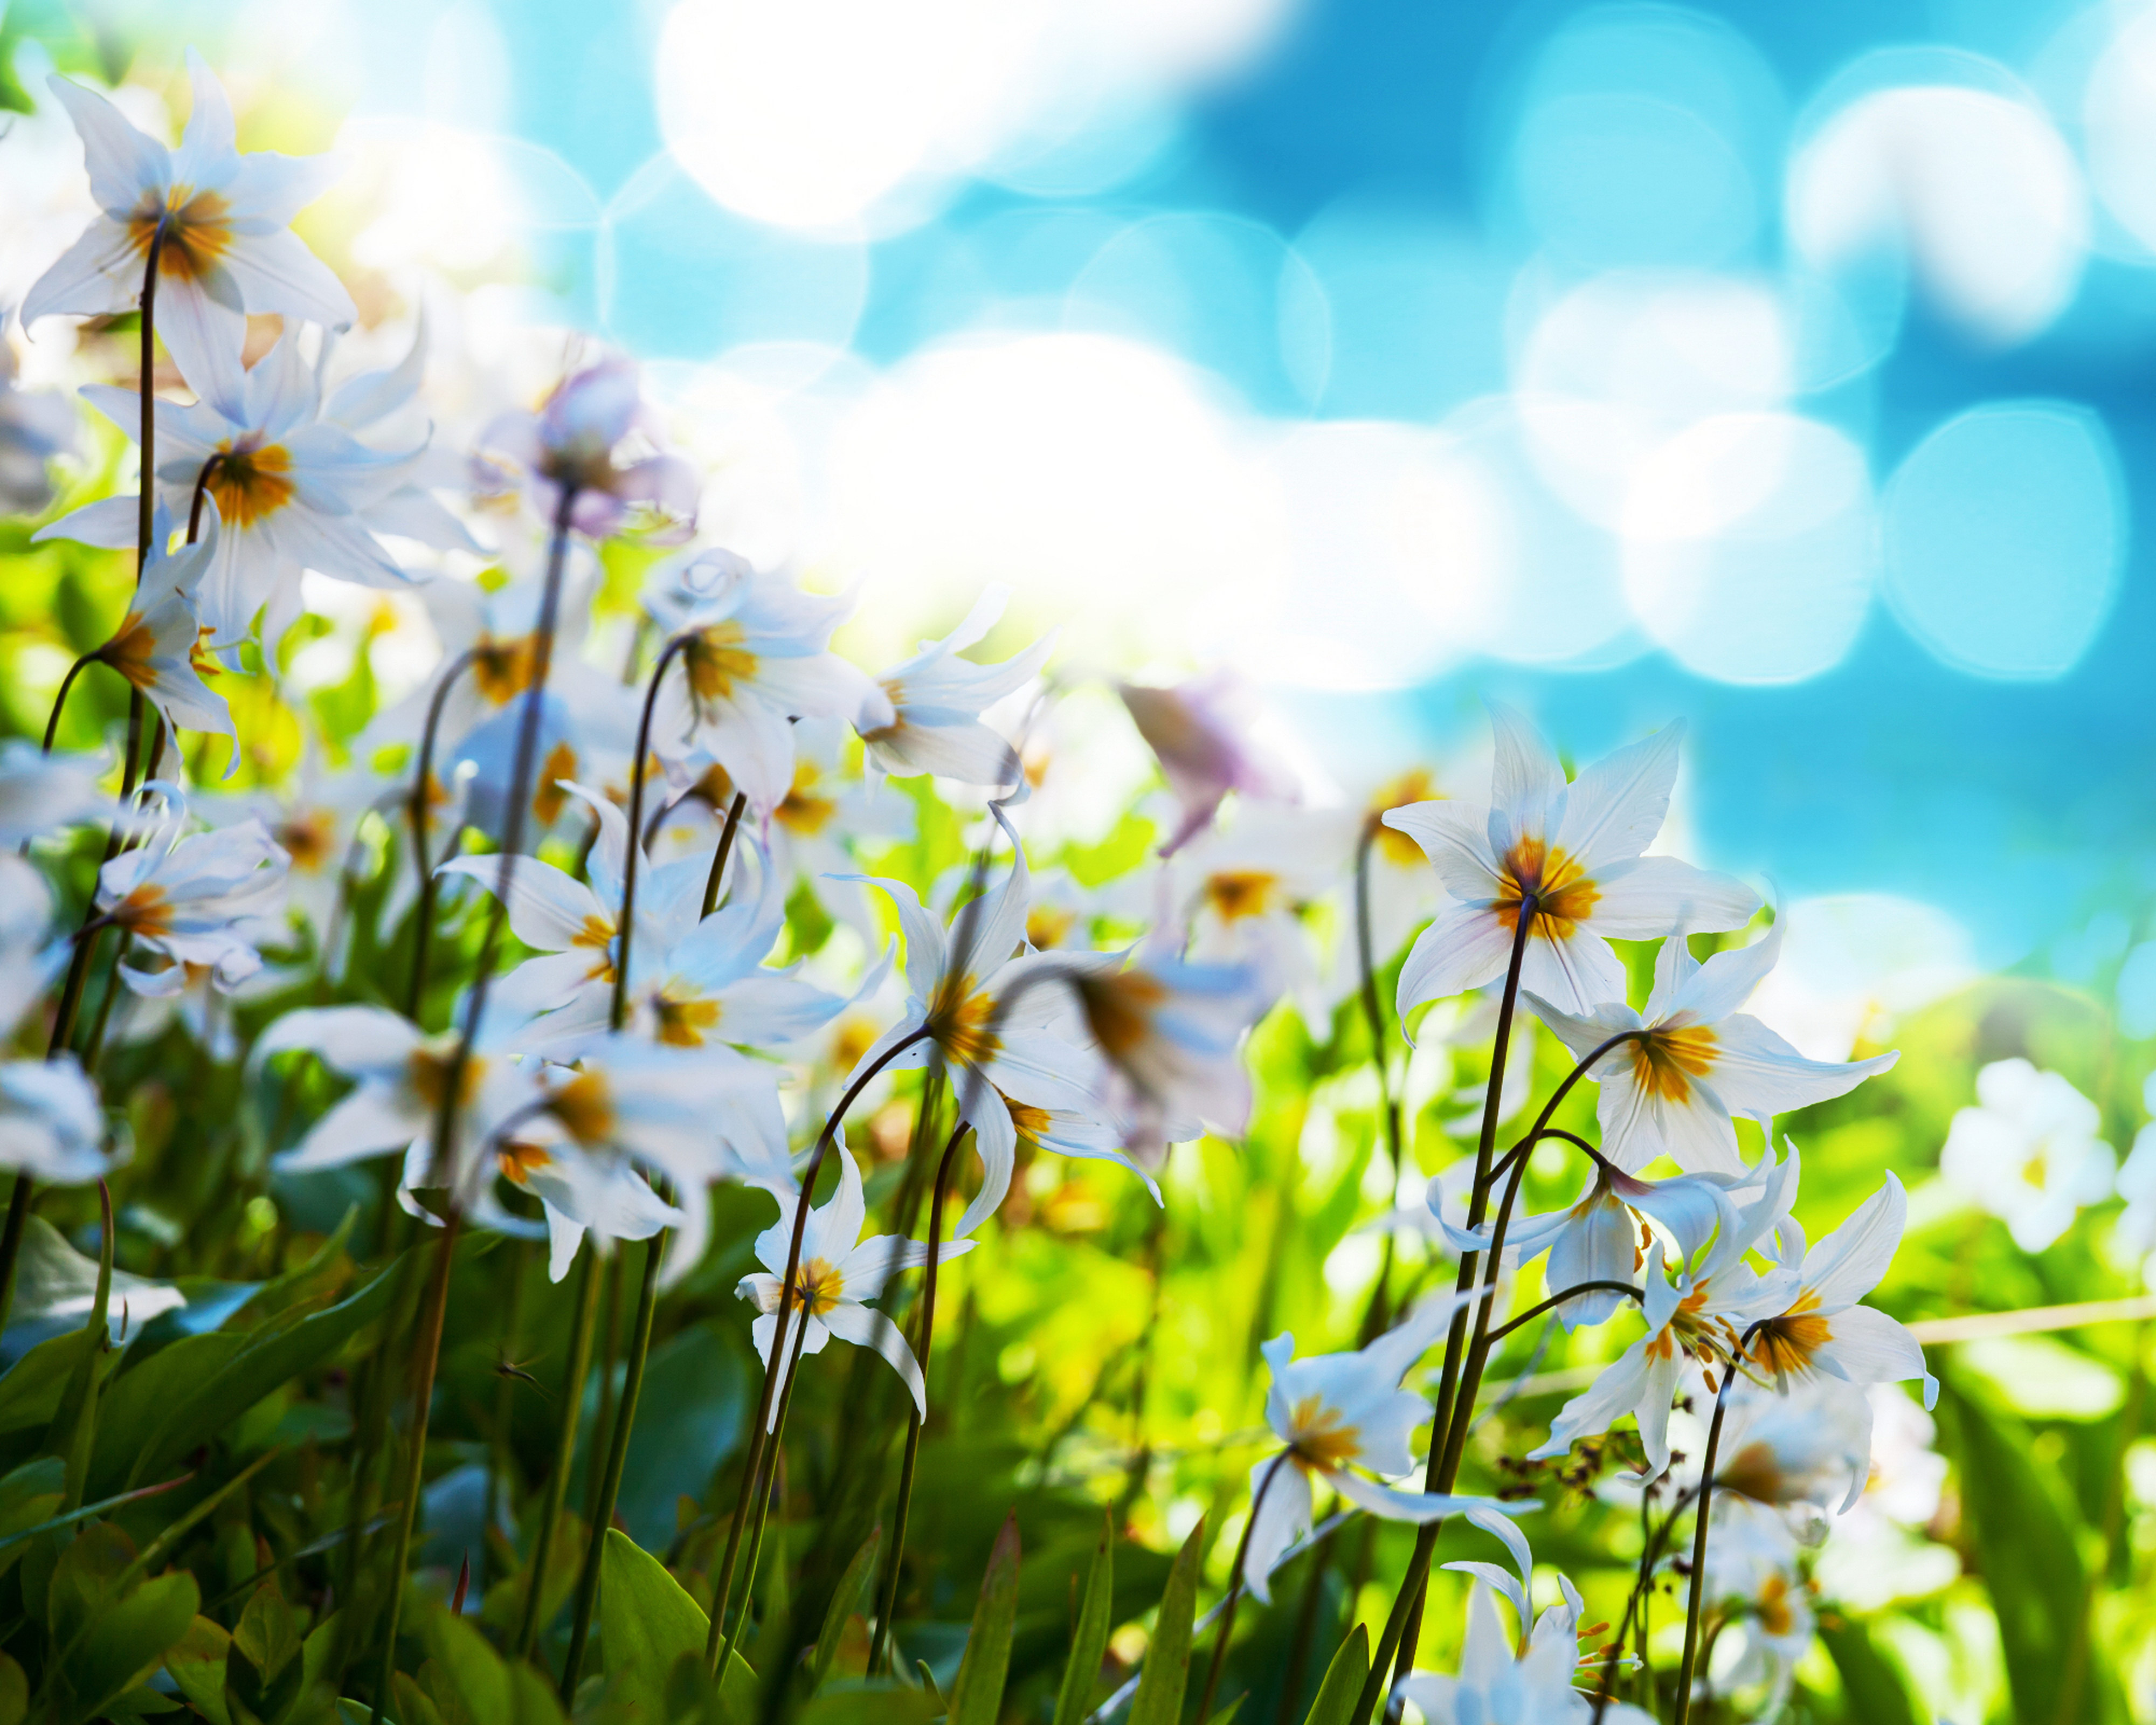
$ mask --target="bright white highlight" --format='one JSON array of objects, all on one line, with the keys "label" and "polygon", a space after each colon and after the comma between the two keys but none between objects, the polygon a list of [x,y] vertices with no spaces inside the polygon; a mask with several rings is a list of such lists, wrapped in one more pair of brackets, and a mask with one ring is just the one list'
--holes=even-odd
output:
[{"label": "bright white highlight", "polygon": [[1839,1061],[1849,1058],[1861,1039],[1875,1042],[1890,1033],[1890,1019],[1926,1005],[1974,980],[1978,973],[1970,936],[1953,917],[1932,906],[1888,895],[1851,894],[1801,900],[1785,907],[1782,919],[1786,930],[1781,957],[1746,1009],[1786,1038],[1810,1059]]},{"label": "bright white highlight", "polygon": [[1787,224],[1799,251],[1815,265],[1831,271],[1887,249],[1903,250],[1913,275],[1938,309],[1979,338],[2004,346],[2025,340],[2049,325],[2071,300],[2090,240],[2087,200],[2078,166],[2048,119],[2033,106],[1995,93],[1962,87],[1917,86],[1875,91],[1836,113],[1805,146],[1792,165],[1788,189]]},{"label": "bright white highlight", "polygon": [[2100,418],[2069,403],[2030,401],[1987,404],[1961,414],[1934,431],[1906,459],[1888,490],[1886,511],[1887,591],[1898,618],[1927,649],[1947,664],[1979,675],[2015,680],[2046,680],[2070,671],[2095,639],[2112,603],[2127,541],[2127,501],[2115,451]]}]

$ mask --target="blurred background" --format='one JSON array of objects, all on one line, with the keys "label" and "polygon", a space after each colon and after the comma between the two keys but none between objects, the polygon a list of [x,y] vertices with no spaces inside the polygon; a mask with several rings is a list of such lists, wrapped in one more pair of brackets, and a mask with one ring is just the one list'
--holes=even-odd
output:
[{"label": "blurred background", "polygon": [[[1432,751],[1471,795],[1483,695],[1521,701],[1580,757],[1678,716],[1692,724],[1678,843],[1716,865],[1766,871],[1794,914],[1788,991],[1913,1007],[1982,969],[2019,968],[2111,994],[2128,1036],[2156,1034],[2156,944],[2147,944],[2156,612],[2133,526],[2151,467],[2145,380],[2156,346],[2156,9],[2052,0],[1815,0],[1805,7],[1384,3],[1373,0],[287,0],[252,4],[80,4],[142,99],[185,107],[180,50],[197,44],[233,88],[247,146],[339,149],[353,171],[302,225],[371,308],[413,300],[479,348],[521,326],[579,326],[642,357],[712,473],[705,520],[734,548],[827,588],[856,584],[879,643],[948,625],[984,581],[1009,583],[1024,625],[1061,624],[1065,664],[1176,673],[1226,660],[1254,679],[1306,747],[1312,778],[1347,789]],[[18,0],[5,20],[7,65],[32,103],[0,139],[0,296],[14,301],[84,217],[78,146],[43,92],[50,10]]]}]

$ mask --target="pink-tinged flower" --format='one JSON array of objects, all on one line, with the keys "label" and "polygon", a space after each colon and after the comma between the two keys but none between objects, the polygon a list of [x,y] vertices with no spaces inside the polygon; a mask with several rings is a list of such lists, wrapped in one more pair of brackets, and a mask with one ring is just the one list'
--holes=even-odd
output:
[{"label": "pink-tinged flower", "polygon": [[564,489],[574,490],[569,525],[592,538],[603,537],[619,529],[636,511],[644,511],[663,524],[654,538],[679,541],[692,531],[699,490],[695,473],[685,460],[661,451],[657,419],[640,398],[639,368],[627,359],[608,358],[565,377],[536,413],[513,412],[499,417],[480,439],[481,449],[507,457],[526,470],[533,505],[550,521],[557,516]]},{"label": "pink-tinged flower", "polygon": [[1401,1325],[1358,1351],[1296,1359],[1291,1332],[1276,1337],[1260,1349],[1273,1376],[1265,1405],[1266,1424],[1286,1449],[1255,1464],[1250,1476],[1255,1507],[1244,1571],[1245,1583],[1261,1602],[1269,1601],[1269,1577],[1281,1557],[1313,1525],[1314,1480],[1322,1478],[1342,1497],[1380,1518],[1419,1523],[1472,1509],[1515,1514],[1540,1507],[1533,1502],[1506,1505],[1491,1499],[1404,1491],[1363,1476],[1360,1468],[1389,1480],[1407,1475],[1417,1466],[1409,1440],[1430,1411],[1424,1396],[1401,1387],[1401,1379],[1445,1329],[1460,1299],[1448,1296],[1423,1301]]},{"label": "pink-tinged flower", "polygon": [[931,773],[977,785],[1013,790],[1022,783],[1023,768],[1012,744],[978,719],[981,711],[1020,688],[1038,671],[1054,646],[1054,630],[1011,659],[986,665],[959,658],[960,652],[983,639],[1000,617],[1009,598],[1004,589],[991,588],[958,626],[941,641],[924,641],[915,656],[886,671],[877,680],[881,698],[872,695],[857,720],[870,770],[898,777]]},{"label": "pink-tinged flower", "polygon": [[[100,919],[131,935],[138,947],[179,964],[213,968],[218,983],[228,990],[254,973],[262,963],[254,942],[281,907],[290,859],[259,820],[183,838],[177,817],[146,844],[111,858],[100,870],[96,901]],[[146,993],[162,992],[168,985],[162,973],[123,964],[121,973]]]},{"label": "pink-tinged flower", "polygon": [[[223,525],[197,591],[196,607],[215,644],[226,645],[244,638],[263,613],[262,640],[270,655],[302,610],[301,576],[305,570],[372,588],[402,589],[413,582],[374,538],[373,508],[406,484],[418,449],[388,454],[367,448],[341,427],[321,419],[318,380],[288,333],[252,367],[226,380],[198,381],[193,405],[156,402],[158,498],[179,519],[187,519],[198,486]],[[85,506],[37,535],[121,548],[136,542],[136,499],[116,496]],[[83,393],[94,407],[129,434],[139,434],[139,403],[132,390],[95,385]]]},{"label": "pink-tinged flower", "polygon": [[1744,1172],[1732,1117],[1752,1118],[1770,1130],[1774,1116],[1844,1094],[1866,1079],[1893,1067],[1896,1052],[1845,1064],[1809,1060],[1759,1020],[1739,1011],[1776,962],[1782,944],[1779,923],[1762,940],[1748,947],[1717,952],[1702,964],[1692,957],[1682,935],[1666,937],[1658,953],[1654,985],[1644,1014],[1620,1002],[1601,1004],[1584,1017],[1563,1011],[1530,992],[1525,996],[1538,1016],[1580,1060],[1625,1031],[1640,1034],[1604,1054],[1589,1073],[1599,1086],[1598,1106],[1603,1152],[1621,1168],[1636,1171],[1666,1153],[1688,1171],[1740,1175]]},{"label": "pink-tinged flower", "polygon": [[175,733],[182,729],[217,732],[232,739],[226,776],[239,766],[239,740],[226,702],[203,682],[198,652],[203,630],[197,618],[203,580],[216,562],[221,542],[220,525],[213,511],[208,513],[198,542],[167,552],[172,522],[162,504],[155,516],[149,556],[126,614],[110,639],[94,655],[141,694]]},{"label": "pink-tinged flower", "polygon": [[865,673],[828,649],[830,634],[852,611],[852,600],[807,595],[778,576],[758,575],[741,558],[720,551],[696,558],[682,573],[680,587],[660,594],[650,608],[668,636],[687,636],[679,666],[663,682],[654,721],[654,745],[670,765],[700,750],[717,762],[761,820],[769,819],[790,793],[795,780],[794,720],[823,718],[856,721],[882,706],[884,698]]},{"label": "pink-tinged flower", "polygon": [[357,308],[333,274],[287,228],[293,217],[325,189],[336,166],[329,159],[237,151],[233,113],[221,85],[192,49],[187,54],[193,105],[178,150],[170,150],[134,127],[108,100],[80,85],[54,76],[49,83],[80,133],[98,218],[32,288],[21,311],[25,328],[46,314],[110,315],[135,310],[143,285],[150,245],[161,233],[155,315],[157,331],[190,382],[223,398],[238,385],[247,314],[276,313],[341,329],[353,322]]},{"label": "pink-tinged flower", "polygon": [[1387,812],[1383,823],[1417,840],[1453,901],[1418,939],[1400,974],[1397,1007],[1403,1016],[1414,1006],[1481,986],[1506,973],[1523,905],[1533,900],[1522,969],[1522,985],[1565,1010],[1585,1014],[1602,1002],[1625,999],[1625,971],[1606,941],[1741,928],[1761,906],[1758,895],[1733,878],[1704,872],[1674,858],[1642,855],[1663,824],[1676,773],[1681,726],[1675,725],[1585,769],[1571,784],[1543,739],[1514,711],[1492,703],[1496,750],[1491,806],[1437,800]]},{"label": "pink-tinged flower", "polygon": [[1297,788],[1293,778],[1252,742],[1255,698],[1237,674],[1224,667],[1173,687],[1120,684],[1119,692],[1142,736],[1153,751],[1171,790],[1182,807],[1181,824],[1160,848],[1162,856],[1172,855],[1210,823],[1229,792],[1278,800],[1294,801]]}]

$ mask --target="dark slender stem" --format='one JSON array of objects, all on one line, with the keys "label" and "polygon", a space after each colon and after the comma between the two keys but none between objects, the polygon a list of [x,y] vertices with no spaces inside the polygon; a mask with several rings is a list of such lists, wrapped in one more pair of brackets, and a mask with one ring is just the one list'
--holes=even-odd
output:
[{"label": "dark slender stem", "polygon": [[[726,1638],[719,1656],[718,1669],[722,1674],[728,1667],[751,1617],[762,1543],[783,1469],[783,1443],[807,1331],[806,1316],[796,1330],[787,1360],[776,1415],[766,1448],[766,1462],[747,1552],[747,1574],[740,1615]],[[767,1377],[773,1375],[787,1337],[774,1332],[773,1360],[766,1364]],[[768,1674],[775,1683],[780,1679],[778,1672]]]},{"label": "dark slender stem", "polygon": [[430,700],[420,742],[413,785],[407,805],[419,888],[415,912],[413,957],[407,996],[407,1016],[416,1024],[419,1024],[434,916],[436,878],[429,855],[427,836],[434,749],[447,696],[458,677],[473,663],[474,655],[469,650],[454,658],[444,670]]},{"label": "dark slender stem", "polygon": [[1590,1281],[1574,1285],[1550,1296],[1488,1332],[1487,1342],[1491,1347],[1527,1322],[1568,1301],[1589,1292],[1609,1291],[1626,1294],[1637,1300],[1644,1299],[1644,1291],[1628,1283],[1614,1281]]},{"label": "dark slender stem", "polygon": [[0,1234],[0,1328],[5,1325],[12,1303],[16,1267],[33,1191],[33,1181],[28,1171],[18,1173],[12,1189],[3,1232]]},{"label": "dark slender stem", "polygon": [[95,651],[80,656],[75,660],[64,676],[55,697],[43,737],[42,752],[49,756],[54,748],[58,725],[67,697],[76,678],[85,668],[99,659],[99,652]]},{"label": "dark slender stem", "polygon": [[[517,1378],[507,1369],[501,1371],[492,1420],[492,1453],[488,1469],[484,1532],[492,1534],[499,1527],[503,1487],[514,1466],[512,1434]],[[505,1367],[516,1358],[530,1249],[526,1241],[512,1238],[508,1243],[509,1283],[501,1336],[502,1363]],[[493,1579],[484,1538],[481,1545],[483,1586],[490,1584]]]},{"label": "dark slender stem", "polygon": [[[1378,1080],[1380,1109],[1389,1158],[1393,1199],[1396,1202],[1404,1161],[1403,1128],[1399,1101],[1391,1091],[1384,1018],[1378,991],[1369,901],[1371,857],[1379,824],[1373,819],[1367,823],[1357,849],[1355,865],[1355,918],[1361,981],[1360,995],[1372,1045],[1372,1061]],[[1382,1262],[1360,1337],[1365,1344],[1384,1329],[1389,1306],[1389,1286],[1394,1266],[1396,1241],[1389,1230],[1386,1235]]]},{"label": "dark slender stem", "polygon": [[187,533],[187,543],[192,545],[198,542],[205,496],[213,472],[225,463],[225,451],[219,450],[211,454],[202,465],[192,489]]},{"label": "dark slender stem", "polygon": [[1195,1725],[1204,1725],[1210,1717],[1243,1589],[1245,1567],[1250,1546],[1265,1498],[1276,1478],[1293,1455],[1292,1450],[1283,1450],[1272,1463],[1260,1482],[1235,1554],[1228,1589],[1205,1682],[1194,1717]]},{"label": "dark slender stem", "polygon": [[670,662],[690,643],[691,636],[684,634],[670,639],[657,660],[649,679],[639,721],[631,769],[630,803],[627,818],[628,841],[624,872],[623,897],[617,923],[617,950],[610,1013],[610,1028],[619,1031],[625,1019],[634,931],[634,907],[642,845],[642,814],[650,732],[657,696]]},{"label": "dark slender stem", "polygon": [[[1612,1695],[1625,1633],[1636,1615],[1644,1616],[1645,1603],[1651,1586],[1654,1569],[1690,1494],[1680,1494],[1661,1527],[1650,1534],[1648,1529],[1650,1501],[1643,1489],[1641,1503],[1643,1543],[1641,1558],[1634,1587],[1620,1618],[1616,1620],[1599,1679],[1591,1725],[1600,1725]],[[1645,1661],[1645,1635],[1640,1639],[1641,1659]]]},{"label": "dark slender stem", "polygon": [[701,914],[706,918],[712,915],[716,907],[723,876],[746,804],[746,793],[737,793],[729,808],[705,891]]},{"label": "dark slender stem", "polygon": [[528,1655],[540,1627],[538,1619],[577,1443],[585,1388],[591,1358],[599,1286],[596,1254],[587,1252],[580,1261],[569,1357],[566,1363],[554,1455],[545,1484],[534,1544],[526,1567],[526,1588],[510,1655],[520,1660]]},{"label": "dark slender stem", "polygon": [[[603,1454],[610,1441],[616,1410],[618,1386],[615,1380],[619,1363],[619,1310],[624,1256],[618,1252],[611,1256],[605,1269],[604,1295],[598,1326],[598,1361],[599,1403],[591,1438],[594,1454]],[[588,1527],[596,1522],[603,1470],[595,1467],[589,1470],[584,1514]]]},{"label": "dark slender stem", "polygon": [[662,1230],[646,1242],[644,1261],[627,1369],[606,1457],[604,1477],[592,1526],[576,1599],[572,1635],[559,1690],[565,1705],[572,1701],[588,1644],[607,1530],[610,1527],[625,1465],[626,1451],[634,1427],[654,1322],[658,1281],[669,1235]]},{"label": "dark slender stem", "polygon": [[[795,1209],[788,1259],[782,1278],[774,1333],[783,1335],[793,1306],[808,1217],[816,1181],[840,1122],[868,1082],[901,1052],[931,1035],[926,1025],[891,1047],[850,1086],[829,1117],[803,1177]],[[751,1449],[718,1582],[716,1587],[706,1653],[707,1673],[716,1676],[721,1639],[721,1626],[731,1603],[737,1558],[763,1449],[765,1431],[777,1386],[774,1375],[767,1368],[751,1430]]]},{"label": "dark slender stem", "polygon": [[[867,1670],[875,1672],[890,1641],[921,1435],[925,1420],[923,1411],[917,1410],[909,1425],[894,1513],[893,1536],[880,1610]],[[970,1128],[962,1119],[950,1137],[938,1166],[932,1199],[928,1255],[925,1271],[916,1355],[925,1392],[932,1348],[945,1204],[960,1144]]]},{"label": "dark slender stem", "polygon": [[424,1477],[425,1446],[433,1387],[439,1353],[454,1254],[462,1221],[461,1212],[452,1207],[445,1219],[424,1311],[415,1363],[417,1381],[407,1463],[389,1574],[391,1589],[369,1725],[380,1725],[390,1702],[396,1661],[396,1641],[417,1507]]},{"label": "dark slender stem", "polygon": [[153,532],[155,493],[154,338],[155,303],[166,225],[162,218],[152,233],[147,249],[144,279],[140,300],[139,360],[140,373],[138,381],[140,471],[138,485],[138,588],[146,564]]},{"label": "dark slender stem", "polygon": [[[1704,1455],[1695,1513],[1695,1533],[1686,1629],[1673,1725],[1685,1725],[1689,1715],[1705,1589],[1706,1564],[1714,1474],[1730,1384],[1737,1374],[1734,1364],[1725,1367]],[[1753,1332],[1748,1332],[1736,1356],[1741,1359]]]}]

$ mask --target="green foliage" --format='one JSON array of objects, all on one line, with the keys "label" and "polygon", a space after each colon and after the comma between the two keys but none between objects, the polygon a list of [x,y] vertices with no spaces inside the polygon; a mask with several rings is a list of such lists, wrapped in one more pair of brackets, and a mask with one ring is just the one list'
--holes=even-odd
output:
[{"label": "green foliage", "polygon": [[993,1725],[998,1717],[1009,1664],[1014,1621],[1017,1604],[1020,1553],[1018,1525],[1014,1511],[1006,1520],[992,1553],[963,1659],[951,1695],[949,1717],[952,1725]]},{"label": "green foliage", "polygon": [[1112,1524],[1105,1524],[1086,1575],[1082,1600],[1070,1639],[1070,1656],[1057,1696],[1053,1725],[1079,1725],[1088,1710],[1111,1625],[1110,1620],[1113,1592],[1114,1536]]},{"label": "green foliage", "polygon": [[1202,1521],[1191,1532],[1178,1552],[1159,1604],[1138,1687],[1131,1706],[1130,1725],[1178,1725],[1191,1663],[1197,1589],[1204,1545],[1204,1527]]},{"label": "green foliage", "polygon": [[1358,1624],[1333,1657],[1304,1725],[1348,1725],[1369,1669],[1369,1635],[1367,1627]]},{"label": "green foliage", "polygon": [[[624,1720],[663,1721],[676,1716],[669,1702],[670,1680],[684,1659],[693,1659],[696,1676],[701,1678],[710,1618],[663,1566],[618,1530],[608,1530],[603,1548],[601,1600],[602,1645],[605,1648],[608,1704]],[[736,1719],[752,1717],[758,1692],[756,1674],[738,1652],[732,1656],[717,1692],[720,1702]]]}]

